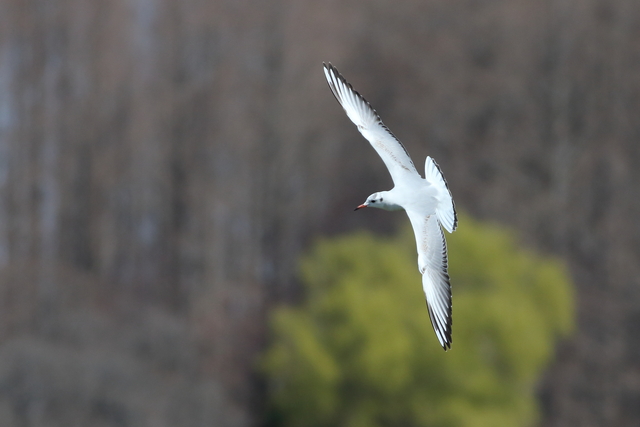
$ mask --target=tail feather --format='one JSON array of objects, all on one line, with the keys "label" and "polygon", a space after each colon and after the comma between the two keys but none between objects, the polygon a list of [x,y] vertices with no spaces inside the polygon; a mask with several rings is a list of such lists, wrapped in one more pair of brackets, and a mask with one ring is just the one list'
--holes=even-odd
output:
[{"label": "tail feather", "polygon": [[446,180],[441,170],[437,164],[432,158],[428,156],[425,163],[425,179],[434,185],[439,189],[439,194],[438,198],[439,204],[436,210],[436,216],[443,227],[450,233],[454,231],[457,227],[457,215],[454,202]]}]

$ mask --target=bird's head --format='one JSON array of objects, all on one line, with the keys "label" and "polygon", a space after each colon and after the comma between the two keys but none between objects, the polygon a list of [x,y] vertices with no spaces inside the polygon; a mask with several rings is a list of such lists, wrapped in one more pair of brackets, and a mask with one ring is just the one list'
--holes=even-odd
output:
[{"label": "bird's head", "polygon": [[367,207],[373,207],[388,210],[395,210],[399,207],[397,205],[390,203],[387,196],[388,192],[384,191],[382,192],[377,192],[370,195],[363,204],[357,206],[355,210]]}]

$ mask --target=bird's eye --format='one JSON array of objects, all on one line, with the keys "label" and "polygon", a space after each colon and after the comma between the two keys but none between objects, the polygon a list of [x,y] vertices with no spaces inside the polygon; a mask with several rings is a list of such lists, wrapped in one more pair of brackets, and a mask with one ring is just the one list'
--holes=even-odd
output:
[{"label": "bird's eye", "polygon": [[381,198],[380,201],[381,203],[383,200],[383,198]]}]

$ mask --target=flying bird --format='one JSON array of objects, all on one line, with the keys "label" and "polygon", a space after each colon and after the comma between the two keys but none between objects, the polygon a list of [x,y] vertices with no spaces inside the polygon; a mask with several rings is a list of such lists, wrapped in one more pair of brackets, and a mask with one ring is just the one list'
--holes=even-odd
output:
[{"label": "flying bird", "polygon": [[439,167],[431,157],[426,158],[424,179],[418,173],[408,153],[402,144],[387,127],[373,108],[346,80],[331,63],[327,64],[323,63],[325,76],[332,93],[361,133],[370,143],[384,162],[392,178],[394,186],[390,191],[382,191],[371,194],[356,210],[371,207],[392,211],[404,209],[408,216],[414,231],[417,247],[419,271],[422,275],[422,283],[430,320],[438,340],[445,351],[450,349],[452,340],[452,300],[448,266],[446,242],[442,227],[450,233],[457,228],[457,216],[453,200],[446,181]]}]

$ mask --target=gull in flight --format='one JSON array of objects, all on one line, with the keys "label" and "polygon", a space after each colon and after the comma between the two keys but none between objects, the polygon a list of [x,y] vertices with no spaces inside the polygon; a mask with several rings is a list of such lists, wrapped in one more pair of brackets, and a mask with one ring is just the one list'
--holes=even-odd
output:
[{"label": "gull in flight", "polygon": [[439,167],[431,157],[426,157],[425,178],[421,178],[403,144],[392,134],[372,107],[345,79],[332,64],[323,64],[325,76],[332,93],[343,108],[349,118],[377,152],[385,164],[392,178],[395,187],[389,191],[382,191],[371,194],[356,210],[368,207],[373,207],[391,211],[405,209],[414,230],[417,246],[419,271],[422,275],[422,283],[431,322],[438,340],[445,351],[451,347],[452,317],[452,301],[448,267],[446,243],[442,227],[451,233],[457,228],[457,217],[453,200],[446,181]]}]

